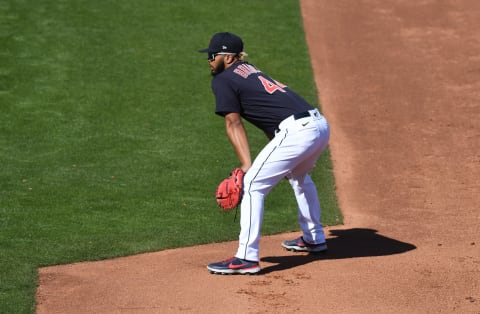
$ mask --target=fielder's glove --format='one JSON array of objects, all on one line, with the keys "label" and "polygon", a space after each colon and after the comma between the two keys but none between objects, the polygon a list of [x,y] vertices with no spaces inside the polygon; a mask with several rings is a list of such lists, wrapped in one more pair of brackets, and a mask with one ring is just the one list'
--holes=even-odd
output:
[{"label": "fielder's glove", "polygon": [[217,188],[216,193],[216,200],[219,206],[225,211],[227,211],[237,207],[241,200],[243,195],[243,179],[245,172],[240,168],[235,168],[232,172],[230,177],[225,179],[221,182]]}]

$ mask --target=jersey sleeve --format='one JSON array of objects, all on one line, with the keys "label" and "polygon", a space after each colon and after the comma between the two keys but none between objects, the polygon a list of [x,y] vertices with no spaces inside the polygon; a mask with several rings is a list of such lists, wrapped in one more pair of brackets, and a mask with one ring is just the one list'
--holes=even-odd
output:
[{"label": "jersey sleeve", "polygon": [[221,77],[217,77],[212,80],[212,90],[215,96],[216,102],[216,106],[215,113],[222,116],[232,112],[239,113],[241,112],[241,108],[240,103],[238,92],[232,87],[231,83],[228,79]]}]

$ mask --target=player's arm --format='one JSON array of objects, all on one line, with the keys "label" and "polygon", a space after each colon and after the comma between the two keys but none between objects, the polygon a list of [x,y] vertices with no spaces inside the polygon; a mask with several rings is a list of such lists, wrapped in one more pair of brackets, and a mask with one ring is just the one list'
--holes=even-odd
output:
[{"label": "player's arm", "polygon": [[241,117],[239,113],[229,113],[225,115],[225,122],[226,132],[229,139],[231,143],[235,150],[241,165],[242,170],[246,172],[251,166],[251,158],[248,140],[245,128],[242,121]]}]

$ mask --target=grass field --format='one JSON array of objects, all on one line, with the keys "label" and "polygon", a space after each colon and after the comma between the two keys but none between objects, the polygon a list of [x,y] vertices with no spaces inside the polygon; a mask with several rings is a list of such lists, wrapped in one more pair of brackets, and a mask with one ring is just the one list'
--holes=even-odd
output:
[{"label": "grass field", "polygon": [[[195,51],[207,46],[211,35],[218,31],[231,31],[243,37],[250,62],[300,93],[313,104],[318,104],[297,2],[288,0],[248,1],[225,4],[217,1],[176,0],[102,1],[0,0],[0,313],[29,313],[35,310],[36,268],[41,266],[107,258],[163,249],[236,239],[238,235],[238,220],[233,222],[234,212],[221,213],[216,206],[213,195],[216,186],[238,162],[224,132],[223,120],[213,114],[214,100],[210,88],[210,75],[205,56]],[[297,230],[295,199],[287,182],[283,182],[267,197],[263,233],[268,234]],[[324,211],[323,222],[328,225],[341,223],[329,157],[325,154],[312,175],[317,183]],[[267,142],[260,131],[248,127],[253,156]]]}]

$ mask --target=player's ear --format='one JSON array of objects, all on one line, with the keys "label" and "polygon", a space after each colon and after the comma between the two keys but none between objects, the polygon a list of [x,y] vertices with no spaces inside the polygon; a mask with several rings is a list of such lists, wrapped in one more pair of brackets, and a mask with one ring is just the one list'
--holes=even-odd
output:
[{"label": "player's ear", "polygon": [[225,55],[224,61],[225,59],[226,64],[230,65],[235,62],[236,58],[237,57],[233,54],[227,54],[229,55]]}]

